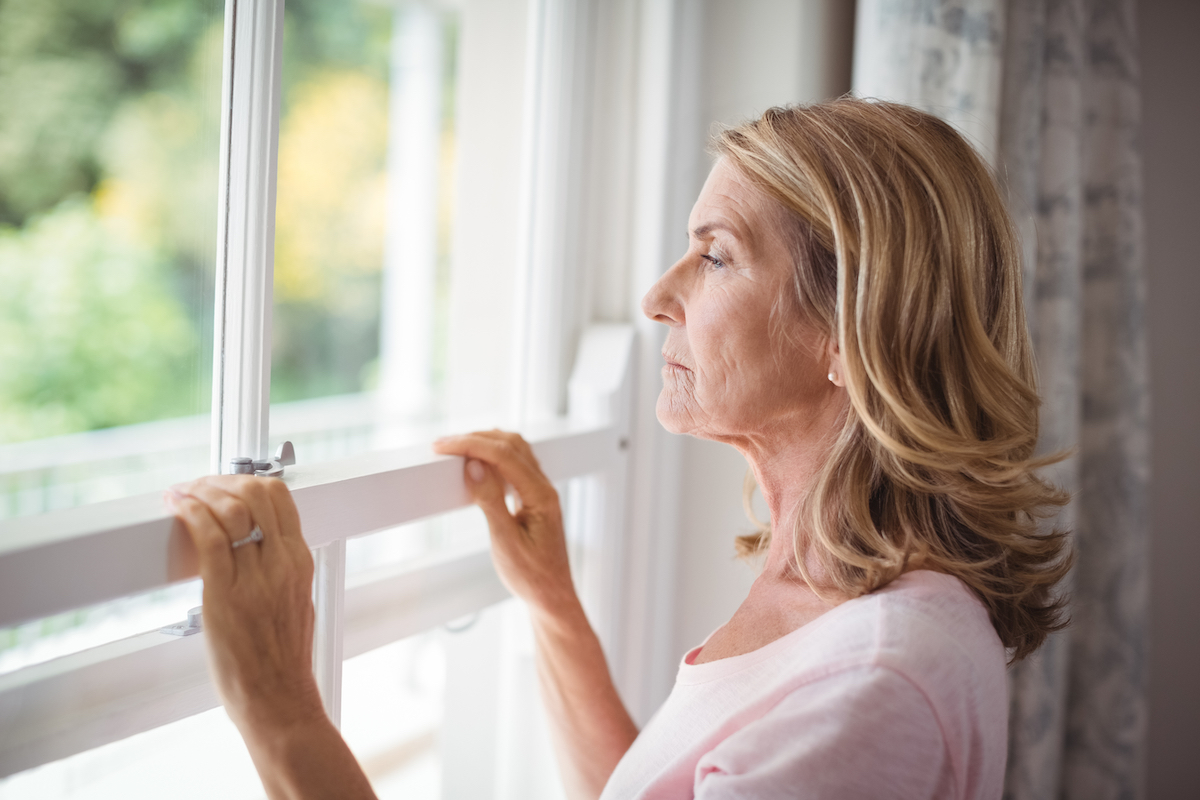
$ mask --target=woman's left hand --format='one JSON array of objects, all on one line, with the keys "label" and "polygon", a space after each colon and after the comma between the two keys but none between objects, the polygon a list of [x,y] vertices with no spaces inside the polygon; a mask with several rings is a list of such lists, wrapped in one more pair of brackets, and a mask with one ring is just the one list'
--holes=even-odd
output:
[{"label": "woman's left hand", "polygon": [[[465,484],[488,520],[494,564],[501,579],[512,592],[526,602],[535,615],[551,618],[564,614],[577,619],[582,611],[572,581],[559,497],[554,485],[542,470],[530,445],[517,433],[494,430],[441,438],[434,443],[435,453],[463,456]],[[506,503],[506,486],[512,486],[519,500],[519,509],[511,512]]]},{"label": "woman's left hand", "polygon": [[[233,721],[245,735],[253,728],[285,726],[324,714],[312,668],[313,612],[311,590],[314,567],[312,556],[301,535],[300,520],[289,491],[281,481],[251,476],[211,476],[174,488],[165,495],[169,506],[187,528],[197,549],[203,585],[203,622],[211,671],[219,693]],[[262,540],[234,548],[232,543],[248,536],[256,525],[262,532]]]}]

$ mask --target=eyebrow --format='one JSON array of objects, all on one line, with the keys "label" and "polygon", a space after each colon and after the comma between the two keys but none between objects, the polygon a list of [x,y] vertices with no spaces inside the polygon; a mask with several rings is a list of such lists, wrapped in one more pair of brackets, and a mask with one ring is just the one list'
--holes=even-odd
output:
[{"label": "eyebrow", "polygon": [[691,231],[690,236],[698,239],[703,237],[715,230],[724,230],[730,233],[736,238],[738,238],[737,231],[730,225],[721,221],[717,221],[699,226]]}]

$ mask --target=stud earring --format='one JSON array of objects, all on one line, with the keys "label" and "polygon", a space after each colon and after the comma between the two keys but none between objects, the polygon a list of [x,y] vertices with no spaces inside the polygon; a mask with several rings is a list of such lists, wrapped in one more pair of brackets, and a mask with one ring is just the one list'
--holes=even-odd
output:
[{"label": "stud earring", "polygon": [[828,380],[831,382],[836,383],[837,379],[837,376],[835,372],[830,372],[828,375]]}]

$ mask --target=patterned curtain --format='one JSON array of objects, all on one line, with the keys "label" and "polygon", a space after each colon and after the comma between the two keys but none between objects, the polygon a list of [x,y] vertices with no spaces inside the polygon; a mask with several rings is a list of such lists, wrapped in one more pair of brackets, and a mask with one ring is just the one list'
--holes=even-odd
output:
[{"label": "patterned curtain", "polygon": [[998,172],[1025,243],[1025,298],[1039,365],[1044,452],[1074,447],[1075,456],[1059,466],[1054,476],[1075,498],[1057,523],[1073,529],[1077,559],[1070,586],[1072,624],[1029,659],[1010,670],[1011,712],[1006,798],[1135,798],[1143,795],[1146,668],[1148,409],[1141,238],[1138,71],[1134,0],[858,0],[853,89],[857,95],[909,103],[948,119],[970,138]]}]

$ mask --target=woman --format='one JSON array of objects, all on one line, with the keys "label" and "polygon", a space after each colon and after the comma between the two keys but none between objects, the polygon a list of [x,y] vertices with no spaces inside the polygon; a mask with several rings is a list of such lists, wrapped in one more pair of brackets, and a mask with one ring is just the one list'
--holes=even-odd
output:
[{"label": "woman", "polygon": [[[746,456],[771,511],[770,527],[738,541],[742,554],[762,556],[762,572],[732,619],[685,656],[672,696],[640,735],[624,708],[571,583],[557,495],[520,437],[493,430],[440,440],[437,451],[465,457],[465,479],[490,525],[496,569],[532,613],[543,694],[556,731],[562,770],[571,797],[816,797],[981,798],[1001,795],[1006,745],[1005,654],[1022,659],[1064,622],[1052,589],[1069,567],[1062,532],[1039,533],[1038,521],[1067,499],[1035,475],[1038,396],[1022,309],[1018,244],[994,181],[972,149],[945,123],[908,107],[844,99],[825,104],[777,110],[716,137],[717,161],[689,219],[689,251],[648,291],[642,309],[668,328],[658,418],[669,430],[730,443]],[[173,505],[200,547],[213,674],[272,797],[370,796],[370,787],[322,711],[310,667],[312,565],[289,494],[279,482],[227,477],[204,479],[173,495]],[[266,534],[261,545],[230,549],[256,522]],[[522,501],[514,515],[504,503],[506,483]]]}]

